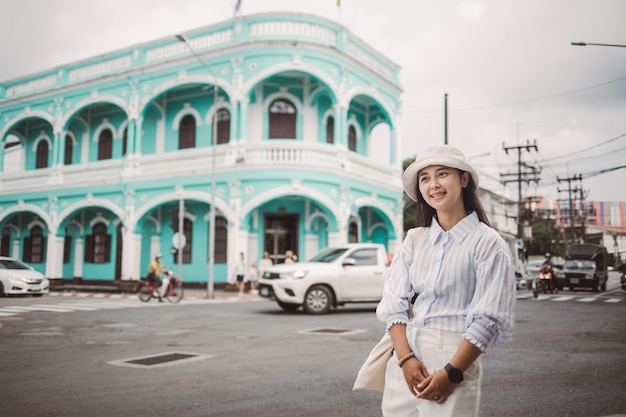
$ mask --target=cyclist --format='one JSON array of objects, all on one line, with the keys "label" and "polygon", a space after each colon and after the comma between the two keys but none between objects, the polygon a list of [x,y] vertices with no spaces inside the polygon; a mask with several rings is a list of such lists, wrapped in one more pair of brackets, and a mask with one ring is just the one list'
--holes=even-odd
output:
[{"label": "cyclist", "polygon": [[158,295],[159,302],[163,302],[161,291],[162,282],[161,278],[161,274],[165,269],[164,265],[161,263],[162,253],[158,252],[155,256],[150,262],[148,269],[148,276],[147,278],[148,282],[154,282],[155,284],[156,291]]}]

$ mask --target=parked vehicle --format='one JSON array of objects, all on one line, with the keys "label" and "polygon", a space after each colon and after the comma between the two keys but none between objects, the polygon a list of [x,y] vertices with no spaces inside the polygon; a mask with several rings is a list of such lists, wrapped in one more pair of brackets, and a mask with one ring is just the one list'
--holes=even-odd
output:
[{"label": "parked vehicle", "polygon": [[[172,270],[164,270],[166,290],[162,296],[172,303],[177,303],[183,298],[183,291],[181,279],[179,277],[173,276]],[[158,294],[156,294],[157,289],[155,282],[144,279],[138,281],[135,287],[135,292],[137,292],[139,299],[144,302],[148,302],[153,298],[159,298]]]},{"label": "parked vehicle", "polygon": [[328,313],[330,309],[347,303],[376,302],[381,300],[388,258],[383,245],[362,243],[360,244],[348,244],[324,249],[307,262],[299,262],[288,264],[278,264],[267,270],[259,281],[259,294],[263,297],[273,299],[286,311],[295,311],[302,306],[307,313],[316,314]]},{"label": "parked vehicle", "polygon": [[8,295],[29,294],[35,296],[41,296],[49,292],[49,280],[42,274],[31,267],[14,258],[6,257],[0,257],[0,296]]},{"label": "parked vehicle", "polygon": [[561,270],[556,271],[556,280],[557,286],[561,291],[565,286],[572,290],[578,287],[585,287],[590,288],[594,291],[606,291],[606,286],[608,278],[608,251],[604,246],[593,244],[570,244],[566,251],[566,260]]}]

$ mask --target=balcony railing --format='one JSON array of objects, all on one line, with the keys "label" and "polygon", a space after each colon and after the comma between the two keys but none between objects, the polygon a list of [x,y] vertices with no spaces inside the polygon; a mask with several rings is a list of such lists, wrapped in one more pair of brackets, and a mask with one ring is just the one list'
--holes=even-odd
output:
[{"label": "balcony railing", "polygon": [[352,152],[329,145],[312,143],[307,145],[301,142],[277,140],[255,144],[231,144],[216,147],[214,156],[211,148],[199,148],[175,151],[159,154],[130,156],[123,158],[20,172],[0,173],[0,195],[14,194],[89,186],[110,185],[179,177],[208,176],[212,171],[212,161],[215,157],[215,174],[227,174],[238,170],[238,179],[245,179],[245,172],[261,169],[276,169],[287,168],[305,171],[316,171],[348,176],[367,181],[382,187],[401,187],[399,168],[384,166]]}]

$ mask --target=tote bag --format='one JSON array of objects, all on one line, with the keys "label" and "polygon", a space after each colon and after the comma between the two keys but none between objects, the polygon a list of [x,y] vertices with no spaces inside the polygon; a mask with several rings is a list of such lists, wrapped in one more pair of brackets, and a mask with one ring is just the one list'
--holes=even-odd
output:
[{"label": "tote bag", "polygon": [[[381,339],[370,352],[367,358],[359,370],[352,391],[363,390],[368,390],[383,391],[384,387],[386,367],[389,360],[393,353],[393,345],[391,336],[386,332]],[[420,227],[415,230],[413,241],[413,251],[415,251],[416,242],[424,228]],[[408,311],[411,315],[412,308],[412,304]]]}]

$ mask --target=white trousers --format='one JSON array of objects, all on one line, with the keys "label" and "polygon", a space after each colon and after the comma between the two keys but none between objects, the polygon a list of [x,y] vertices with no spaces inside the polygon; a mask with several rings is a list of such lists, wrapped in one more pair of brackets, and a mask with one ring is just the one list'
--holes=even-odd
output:
[{"label": "white trousers", "polygon": [[[394,353],[387,365],[382,403],[382,413],[384,417],[478,417],[478,412],[480,400],[480,386],[482,378],[482,369],[479,358],[474,363],[464,374],[464,381],[456,387],[454,391],[442,405],[433,401],[417,398],[410,392],[401,368],[397,364],[398,359]],[[461,333],[425,329],[421,329],[414,344],[417,348],[417,354],[421,357],[430,374],[444,367],[450,360],[456,352],[462,340]]]}]

